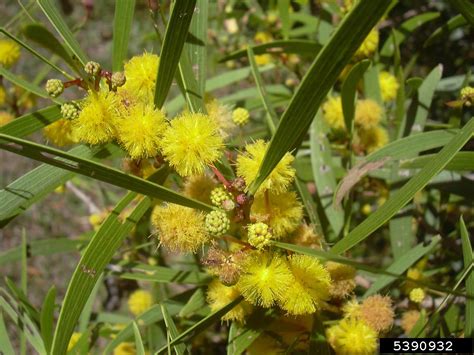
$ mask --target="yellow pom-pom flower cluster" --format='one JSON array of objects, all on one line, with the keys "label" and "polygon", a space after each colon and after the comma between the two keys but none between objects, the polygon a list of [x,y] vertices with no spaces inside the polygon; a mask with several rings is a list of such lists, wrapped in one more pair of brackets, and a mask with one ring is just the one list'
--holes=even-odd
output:
[{"label": "yellow pom-pom flower cluster", "polygon": [[382,71],[379,75],[379,84],[382,97],[383,101],[388,102],[394,100],[396,97],[399,86],[399,84],[395,76],[390,73],[386,71]]},{"label": "yellow pom-pom flower cluster", "polygon": [[326,333],[328,341],[338,355],[371,355],[376,353],[377,345],[377,333],[363,321],[355,318],[345,318],[329,328]]},{"label": "yellow pom-pom flower cluster", "polygon": [[355,124],[363,130],[371,129],[377,126],[381,119],[383,110],[378,103],[373,100],[369,99],[363,100],[358,100],[356,105],[355,116]]},{"label": "yellow pom-pom flower cluster", "polygon": [[48,140],[56,146],[61,147],[73,144],[77,142],[77,140],[74,134],[73,126],[71,121],[63,118],[58,120],[55,122],[47,126],[43,129],[43,133]]},{"label": "yellow pom-pom flower cluster", "polygon": [[[216,311],[220,309],[236,299],[241,295],[236,286],[227,286],[216,280],[214,280],[209,285],[207,296],[207,300],[212,311]],[[252,305],[245,301],[242,301],[236,306],[221,318],[224,321],[236,321],[243,324],[247,315],[251,313],[253,309]]]},{"label": "yellow pom-pom flower cluster", "polygon": [[245,108],[236,108],[232,113],[232,118],[234,123],[239,126],[243,126],[247,124],[249,121],[250,114],[249,113]]},{"label": "yellow pom-pom flower cluster", "polygon": [[13,121],[14,120],[14,116],[10,113],[6,111],[0,111],[0,127],[9,123]]},{"label": "yellow pom-pom flower cluster", "polygon": [[425,296],[425,293],[423,289],[421,288],[414,288],[414,289],[410,291],[409,296],[410,300],[415,303],[420,303],[424,300]]},{"label": "yellow pom-pom flower cluster", "polygon": [[343,114],[341,97],[339,95],[335,97],[329,97],[327,101],[323,105],[322,107],[324,118],[329,127],[336,131],[345,129],[344,117]]},{"label": "yellow pom-pom flower cluster", "polygon": [[10,67],[17,62],[20,57],[20,49],[19,45],[15,42],[10,40],[0,40],[0,65],[2,65],[6,67]]},{"label": "yellow pom-pom flower cluster", "polygon": [[136,316],[140,315],[151,307],[153,302],[153,298],[151,293],[145,290],[136,290],[129,296],[128,301],[128,306],[131,313]]},{"label": "yellow pom-pom flower cluster", "polygon": [[377,29],[373,29],[365,39],[354,55],[356,59],[361,59],[370,57],[377,50],[379,42],[379,33]]},{"label": "yellow pom-pom flower cluster", "polygon": [[[237,175],[243,178],[248,187],[255,178],[262,163],[268,144],[262,140],[258,140],[254,143],[246,145],[246,152],[237,156]],[[281,160],[270,174],[264,181],[257,192],[257,194],[269,190],[275,193],[281,193],[287,191],[295,176],[295,170],[291,165],[294,159],[294,158],[290,153],[286,153]]]},{"label": "yellow pom-pom flower cluster", "polygon": [[149,103],[153,101],[159,63],[159,56],[149,53],[144,53],[143,55],[134,57],[124,64],[124,72],[126,80],[124,85],[118,90],[119,93],[125,91],[128,95],[132,95],[136,99],[145,103]]},{"label": "yellow pom-pom flower cluster", "polygon": [[218,125],[206,115],[199,113],[183,113],[182,115],[172,120],[169,126],[164,133],[161,143],[162,151],[166,159],[173,168],[182,176],[189,176],[204,173],[206,166],[213,163],[220,157],[223,147],[223,140],[218,131]]}]

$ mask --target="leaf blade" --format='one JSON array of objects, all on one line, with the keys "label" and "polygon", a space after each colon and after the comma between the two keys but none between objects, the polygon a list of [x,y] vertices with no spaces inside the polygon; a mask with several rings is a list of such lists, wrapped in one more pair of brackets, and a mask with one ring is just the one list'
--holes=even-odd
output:
[{"label": "leaf blade", "polygon": [[127,52],[130,33],[133,20],[135,5],[135,0],[117,0],[115,3],[115,9],[113,29],[112,60],[112,71],[120,71],[123,66],[123,62],[127,57]]}]

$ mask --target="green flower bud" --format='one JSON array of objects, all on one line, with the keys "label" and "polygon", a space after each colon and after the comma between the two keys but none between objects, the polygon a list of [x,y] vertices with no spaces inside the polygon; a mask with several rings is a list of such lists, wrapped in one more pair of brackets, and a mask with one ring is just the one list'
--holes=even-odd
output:
[{"label": "green flower bud", "polygon": [[62,94],[64,90],[64,86],[61,80],[57,79],[51,79],[47,81],[45,88],[47,92],[51,97],[55,98]]},{"label": "green flower bud", "polygon": [[115,89],[124,85],[126,81],[126,78],[123,72],[116,72],[112,74],[111,80],[112,84],[112,88]]},{"label": "green flower bud", "polygon": [[61,113],[63,117],[64,118],[70,120],[76,119],[79,115],[79,109],[77,105],[75,103],[71,102],[72,103],[65,103],[61,105]]},{"label": "green flower bud", "polygon": [[99,74],[100,74],[101,69],[101,65],[99,63],[92,61],[88,61],[90,62],[87,62],[84,68],[85,72],[90,75],[92,76],[96,76]]},{"label": "green flower bud", "polygon": [[248,240],[249,244],[258,249],[262,249],[268,245],[269,245],[271,240],[273,236],[270,232],[267,224],[259,222],[259,223],[252,224],[248,226]]},{"label": "green flower bud", "polygon": [[215,210],[206,215],[205,222],[205,226],[207,231],[212,235],[216,237],[222,236],[224,234],[229,230],[230,226],[230,222],[225,212],[219,210]]},{"label": "green flower bud", "polygon": [[464,105],[469,107],[470,106],[474,103],[474,88],[469,86],[462,88],[460,94],[461,98],[464,102]]},{"label": "green flower bud", "polygon": [[229,200],[233,201],[232,200],[232,196],[222,187],[217,187],[212,190],[210,194],[211,203],[218,207],[223,207],[222,205],[224,201]]}]

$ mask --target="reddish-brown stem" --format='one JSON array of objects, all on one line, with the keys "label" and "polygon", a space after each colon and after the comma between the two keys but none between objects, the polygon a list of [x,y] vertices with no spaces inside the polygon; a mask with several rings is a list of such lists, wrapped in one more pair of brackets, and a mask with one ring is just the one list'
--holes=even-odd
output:
[{"label": "reddish-brown stem", "polygon": [[219,181],[227,188],[225,189],[230,189],[231,185],[231,184],[223,175],[214,165],[210,165],[210,167],[216,176]]},{"label": "reddish-brown stem", "polygon": [[67,88],[73,86],[78,86],[86,90],[88,89],[86,84],[85,83],[83,79],[79,78],[69,81],[63,83],[64,88]]}]

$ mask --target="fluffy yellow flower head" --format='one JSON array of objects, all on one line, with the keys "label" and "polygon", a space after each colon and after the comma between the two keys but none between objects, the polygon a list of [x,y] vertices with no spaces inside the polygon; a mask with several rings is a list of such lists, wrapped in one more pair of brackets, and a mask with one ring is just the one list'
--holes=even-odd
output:
[{"label": "fluffy yellow flower head", "polygon": [[[246,145],[246,152],[237,156],[237,175],[241,177],[245,180],[247,187],[255,179],[264,157],[268,144],[262,140],[258,140],[254,143]],[[280,193],[285,192],[293,181],[295,176],[295,170],[291,165],[294,159],[294,158],[290,153],[286,153],[284,156],[274,169],[261,185],[257,193],[262,193],[267,190],[269,190],[274,193]]]},{"label": "fluffy yellow flower head", "polygon": [[414,280],[414,281],[408,280],[405,283],[403,287],[405,294],[409,294],[411,290],[418,287],[418,285],[415,281],[423,281],[425,278],[423,274],[422,269],[417,267],[413,267],[408,269],[407,273],[407,277]]},{"label": "fluffy yellow flower head", "polygon": [[140,315],[151,307],[153,302],[153,298],[150,292],[143,290],[136,290],[129,296],[128,301],[128,306],[131,313],[136,316]]},{"label": "fluffy yellow flower head", "polygon": [[216,123],[219,129],[220,135],[225,139],[232,135],[235,128],[235,126],[232,120],[232,112],[230,107],[226,105],[221,104],[218,100],[210,95],[205,95],[205,105],[208,116]]},{"label": "fluffy yellow flower head", "polygon": [[337,324],[330,327],[327,331],[327,335],[328,341],[335,351],[337,355],[371,355],[376,353],[377,345],[377,333],[361,320],[353,318],[345,318]]},{"label": "fluffy yellow flower head", "polygon": [[210,195],[213,190],[217,185],[217,182],[213,178],[206,174],[200,175],[193,175],[187,178],[184,183],[184,189],[183,191],[185,195],[192,198],[206,203],[211,205],[211,200]]},{"label": "fluffy yellow flower head", "polygon": [[360,130],[358,133],[361,144],[369,154],[379,149],[388,144],[389,140],[387,130],[380,126],[376,126],[376,127],[365,130]]},{"label": "fluffy yellow flower head", "polygon": [[166,123],[164,114],[159,110],[155,109],[152,105],[138,104],[131,107],[127,116],[120,121],[118,129],[118,137],[121,144],[132,159],[140,159],[154,157],[158,153],[160,140],[166,128]]},{"label": "fluffy yellow flower head", "polygon": [[83,333],[78,332],[74,332],[71,336],[71,337],[68,344],[67,350],[68,352],[72,350],[79,340],[81,338],[82,334]]},{"label": "fluffy yellow flower head", "polygon": [[247,301],[252,304],[262,306],[266,308],[271,307],[275,302],[280,301],[285,297],[288,290],[294,282],[294,278],[289,268],[286,260],[282,257],[277,255],[273,255],[269,253],[257,253],[248,257],[242,266],[243,270],[238,282],[237,287]]},{"label": "fluffy yellow flower head", "polygon": [[132,57],[124,66],[124,70],[126,81],[124,85],[118,89],[119,92],[126,91],[140,101],[145,103],[149,103],[153,101],[159,62],[159,58],[157,55],[149,53],[145,53],[142,55]]},{"label": "fluffy yellow flower head", "polygon": [[130,342],[121,342],[115,349],[114,348],[113,355],[135,355],[136,353],[135,344]]},{"label": "fluffy yellow flower head", "polygon": [[382,107],[378,103],[373,100],[369,99],[363,100],[358,100],[356,104],[355,117],[355,124],[361,129],[365,130],[369,129],[374,128],[378,125],[381,119],[382,115]]},{"label": "fluffy yellow flower head", "polygon": [[355,58],[357,59],[361,59],[369,57],[377,50],[379,41],[379,34],[377,29],[373,29],[368,35],[356,52],[355,54]]},{"label": "fluffy yellow flower head", "polygon": [[272,228],[272,234],[277,238],[282,238],[288,235],[297,229],[300,224],[303,217],[303,206],[298,200],[295,192],[290,191],[279,194],[268,193],[267,199],[263,194],[257,195],[251,208],[251,215],[257,219],[266,223]]},{"label": "fluffy yellow flower head", "polygon": [[345,298],[351,294],[355,287],[355,283],[356,269],[350,266],[330,261],[326,263],[326,268],[329,272],[332,280],[330,291],[331,297],[337,299],[341,299]]},{"label": "fluffy yellow flower head", "polygon": [[82,103],[82,109],[78,118],[73,120],[73,125],[74,133],[78,141],[94,145],[108,142],[114,138],[116,134],[116,126],[119,115],[118,108],[121,104],[116,94],[102,89],[98,92],[90,91],[85,99]]},{"label": "fluffy yellow flower head", "polygon": [[322,107],[324,119],[331,129],[335,130],[344,130],[345,128],[344,118],[343,114],[341,96],[335,97],[329,97],[327,101],[323,105]]},{"label": "fluffy yellow flower head", "polygon": [[316,258],[304,255],[292,255],[288,259],[291,270],[295,280],[287,291],[284,297],[280,303],[281,308],[293,315],[311,314],[320,309],[322,305],[329,297],[329,289],[331,281],[329,273],[320,262]]},{"label": "fluffy yellow flower head", "polygon": [[409,297],[411,301],[416,303],[420,303],[424,300],[425,296],[425,293],[423,289],[421,288],[415,288],[409,292]]},{"label": "fluffy yellow flower head", "polygon": [[386,296],[382,296],[377,294],[369,297],[364,300],[361,305],[360,312],[360,316],[363,321],[378,333],[382,333],[388,331],[392,327],[394,319],[394,313],[392,305],[392,301],[390,297]]},{"label": "fluffy yellow flower head", "polygon": [[170,125],[164,134],[161,145],[163,154],[173,168],[182,176],[189,176],[203,173],[207,165],[211,164],[220,158],[223,147],[223,140],[219,133],[217,124],[208,116],[201,113],[183,113],[182,115],[172,120]]},{"label": "fluffy yellow flower head", "polygon": [[156,207],[152,215],[152,222],[157,230],[161,245],[174,252],[195,252],[205,243],[211,238],[206,231],[205,226],[205,218],[204,214],[193,209],[175,204],[168,204]]},{"label": "fluffy yellow flower head", "polygon": [[11,66],[17,62],[20,56],[20,48],[18,44],[13,41],[9,40],[0,40],[0,65],[2,65],[6,67],[10,67]]},{"label": "fluffy yellow flower head", "polygon": [[77,143],[74,133],[72,121],[63,118],[58,120],[51,124],[47,126],[43,129],[43,133],[47,139],[55,145],[61,147]]},{"label": "fluffy yellow flower head", "polygon": [[395,76],[390,73],[386,71],[382,71],[379,75],[379,84],[381,92],[382,99],[386,102],[394,100],[396,97],[399,86],[399,84]]},{"label": "fluffy yellow flower head", "polygon": [[342,308],[344,315],[345,318],[355,318],[360,317],[361,307],[359,303],[356,299],[352,299],[344,304],[343,308]]},{"label": "fluffy yellow flower head", "polygon": [[315,227],[312,225],[308,225],[304,223],[297,228],[291,237],[290,242],[297,245],[304,246],[317,250],[321,250],[323,245],[323,240],[320,234],[315,232]]},{"label": "fluffy yellow flower head", "polygon": [[400,324],[401,328],[404,330],[405,334],[409,334],[412,330],[415,325],[418,321],[420,317],[420,312],[417,310],[410,310],[403,313]]},{"label": "fluffy yellow flower head", "polygon": [[6,100],[6,92],[3,86],[0,85],[0,106],[4,104]]},{"label": "fluffy yellow flower head", "polygon": [[14,116],[10,113],[6,111],[0,111],[0,127],[9,123],[14,120]]},{"label": "fluffy yellow flower head", "polygon": [[[212,311],[215,311],[220,309],[240,296],[240,294],[236,286],[227,286],[223,284],[217,280],[215,280],[210,283],[207,295],[207,300],[209,304]],[[241,323],[245,322],[245,316],[252,312],[252,307],[247,301],[242,301],[230,311],[223,316],[222,316],[221,320],[226,321],[237,321]]]}]

